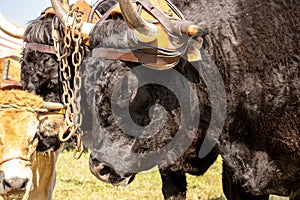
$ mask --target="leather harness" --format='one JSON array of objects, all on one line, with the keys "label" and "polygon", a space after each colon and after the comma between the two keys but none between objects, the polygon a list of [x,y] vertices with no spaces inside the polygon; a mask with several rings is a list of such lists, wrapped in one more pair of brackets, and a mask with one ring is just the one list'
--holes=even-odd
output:
[{"label": "leather harness", "polygon": [[133,51],[132,49],[122,49],[104,48],[100,47],[102,48],[96,48],[92,50],[92,57],[99,57],[113,60],[132,61],[130,62],[146,63],[150,65],[152,64],[150,63],[154,63],[158,65],[165,65],[167,69],[170,63],[172,66],[173,64],[177,64],[177,63],[180,58],[180,56],[174,56],[160,55],[152,53],[147,53],[141,50],[137,50]]},{"label": "leather harness", "polygon": [[55,50],[54,46],[47,45],[38,43],[25,43],[24,46],[25,46],[25,50],[38,51],[44,53],[56,54],[56,50]]},{"label": "leather harness", "polygon": [[1,79],[0,82],[0,88],[1,90],[16,89],[21,89],[22,87],[22,85],[20,81],[12,80],[5,80]]}]

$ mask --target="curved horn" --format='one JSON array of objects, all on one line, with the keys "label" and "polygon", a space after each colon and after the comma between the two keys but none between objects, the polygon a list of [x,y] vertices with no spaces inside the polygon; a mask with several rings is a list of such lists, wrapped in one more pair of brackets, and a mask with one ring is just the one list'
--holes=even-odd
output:
[{"label": "curved horn", "polygon": [[70,9],[69,0],[61,0],[62,5],[63,7],[66,11],[70,11]]},{"label": "curved horn", "polygon": [[119,0],[119,4],[123,15],[128,25],[133,31],[134,32],[136,37],[142,42],[151,42],[157,38],[157,34],[158,32],[157,27],[153,24],[149,23],[144,20],[139,16],[138,15],[136,10],[133,6],[132,4],[132,0]]},{"label": "curved horn", "polygon": [[59,110],[64,108],[64,105],[60,103],[54,102],[44,102],[44,104],[43,108],[47,109],[48,110]]},{"label": "curved horn", "polygon": [[[66,19],[71,22],[73,21],[72,17],[68,17],[68,13],[67,12],[59,0],[51,0],[51,3],[54,10],[56,14],[56,15],[59,19],[63,25],[65,25],[64,23]],[[82,34],[88,36],[90,32],[94,26],[94,24],[83,22],[82,29]]]},{"label": "curved horn", "polygon": [[26,28],[25,26],[19,26],[13,23],[9,20],[0,12],[0,29],[5,33],[13,37],[22,39]]}]

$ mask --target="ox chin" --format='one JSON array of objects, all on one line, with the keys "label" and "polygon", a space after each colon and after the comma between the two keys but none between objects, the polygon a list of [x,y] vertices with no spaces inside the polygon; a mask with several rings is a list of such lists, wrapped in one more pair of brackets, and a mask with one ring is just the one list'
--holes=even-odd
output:
[{"label": "ox chin", "polygon": [[25,193],[15,193],[17,194],[3,195],[2,194],[3,198],[3,199],[8,200],[22,200]]},{"label": "ox chin", "polygon": [[91,172],[95,177],[101,181],[111,184],[115,186],[126,186],[131,183],[134,179],[135,178],[135,174],[126,174],[123,176],[120,175],[116,173],[114,169],[113,169],[107,165],[91,157],[90,156],[89,163],[89,167]]}]

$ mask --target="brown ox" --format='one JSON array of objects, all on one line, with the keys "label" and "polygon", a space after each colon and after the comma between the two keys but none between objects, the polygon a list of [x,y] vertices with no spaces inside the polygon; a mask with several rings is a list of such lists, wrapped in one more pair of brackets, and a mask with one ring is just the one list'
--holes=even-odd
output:
[{"label": "brown ox", "polygon": [[48,113],[46,109],[43,109],[44,102],[41,97],[19,90],[5,90],[0,92],[0,194],[5,200],[12,199],[31,199],[40,200],[51,199],[55,181],[55,164],[62,145],[56,136],[60,129],[63,115],[52,115]]}]

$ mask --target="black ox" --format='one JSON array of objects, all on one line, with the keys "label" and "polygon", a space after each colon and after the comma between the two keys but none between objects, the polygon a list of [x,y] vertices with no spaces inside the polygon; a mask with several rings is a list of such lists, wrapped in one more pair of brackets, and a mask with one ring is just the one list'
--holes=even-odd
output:
[{"label": "black ox", "polygon": [[[198,153],[211,119],[213,105],[209,96],[208,87],[202,79],[206,74],[199,74],[194,66],[217,67],[223,80],[226,93],[226,116],[225,123],[221,136],[208,139],[217,143],[217,149],[223,159],[223,183],[224,193],[228,199],[268,199],[270,194],[288,196],[292,199],[299,199],[300,180],[299,171],[300,162],[299,103],[299,58],[300,4],[299,0],[289,1],[252,1],[224,0],[216,1],[201,0],[173,1],[188,19],[206,28],[207,33],[204,39],[204,45],[201,50],[203,61],[189,64],[184,58],[173,68],[189,81],[188,87],[176,78],[170,80],[175,88],[184,88],[188,97],[194,90],[199,101],[198,107],[187,102],[189,110],[200,109],[200,122],[195,137],[190,137],[195,131],[188,129],[183,135],[185,139],[194,138],[192,145],[187,149],[176,143],[175,153],[170,152],[165,160],[159,160],[165,198],[184,198],[186,183],[184,173],[202,174],[216,158],[215,148],[203,159],[198,158]],[[117,183],[135,174],[139,170],[147,169],[153,166],[142,159],[133,159],[132,155],[145,155],[157,152],[173,141],[175,135],[180,128],[182,106],[169,89],[158,84],[147,84],[137,89],[141,77],[135,70],[140,64],[130,62],[116,61],[90,57],[86,59],[83,67],[86,78],[87,99],[94,110],[94,135],[95,139],[90,161],[91,170],[99,179],[112,183]],[[106,38],[113,33],[119,36],[128,33],[127,25],[122,18],[112,18],[96,25],[90,35],[91,48],[102,47],[128,48],[128,42],[123,37],[112,41]],[[160,127],[159,120],[166,120],[159,132],[152,137],[135,137],[124,132],[118,123],[127,124],[121,119],[128,119],[127,116],[115,116],[111,108],[120,109],[125,107],[129,109],[132,121],[141,126],[154,125]],[[106,143],[110,141],[125,150],[116,154]],[[154,76],[158,74],[149,69],[143,75]],[[111,157],[103,156],[105,153],[123,159],[114,161]],[[165,111],[151,106],[156,104],[163,105]],[[114,102],[114,95],[119,95],[120,101]],[[176,161],[171,159],[184,151]],[[217,107],[221,113],[223,108]],[[192,115],[191,119],[198,118]],[[164,112],[164,116],[158,115]],[[153,116],[157,117],[155,122]]]},{"label": "black ox", "polygon": [[[186,58],[180,59],[174,68],[161,71],[149,68],[137,62],[115,60],[98,57],[97,50],[105,51],[105,48],[123,50],[131,47],[135,50],[141,46],[131,45],[128,34],[128,27],[135,26],[129,23],[134,20],[125,18],[121,15],[113,15],[102,21],[98,22],[89,35],[91,53],[84,61],[81,67],[84,82],[83,86],[85,95],[92,112],[93,119],[93,148],[90,158],[90,170],[100,180],[114,185],[130,183],[136,173],[158,165],[160,172],[163,186],[162,190],[165,199],[185,199],[187,183],[185,174],[200,175],[204,174],[217,157],[217,151],[213,146],[209,147],[211,151],[203,157],[198,156],[202,144],[205,138],[210,121],[210,109],[206,87],[198,72],[191,63],[187,62]],[[189,127],[189,120],[197,122]],[[163,107],[164,111],[154,105],[158,104]],[[134,13],[134,10],[128,11],[121,10],[123,12]],[[139,136],[149,133],[151,134],[144,137]],[[178,95],[185,100],[178,100]],[[153,81],[161,82],[153,85]],[[163,150],[167,144],[171,145]],[[162,80],[166,80],[170,85]],[[192,114],[186,119],[188,114]]]},{"label": "black ox", "polygon": [[[60,36],[59,40],[62,42],[65,34],[63,30],[64,24],[60,22],[51,8],[46,8],[37,19],[30,21],[30,23],[22,33],[22,36],[25,46],[22,53],[21,64],[21,83],[23,89],[29,92],[40,96],[47,101],[63,103],[66,99],[63,94],[67,92],[63,90],[63,75],[61,71],[62,66],[59,61],[54,45],[53,34],[53,26],[58,31]],[[74,50],[71,46],[70,53],[67,57],[68,63],[70,67],[70,72],[67,73],[70,77],[70,89],[74,90],[74,66],[72,62],[72,54]],[[104,3],[95,10],[99,15],[109,9],[117,1],[113,0],[109,2]],[[89,51],[87,46],[83,43],[79,45],[83,48],[83,56],[85,56]],[[68,1],[62,1],[65,7],[75,7],[77,4],[69,6]],[[52,142],[56,144],[61,142],[58,137],[52,138]],[[63,45],[64,44],[60,43],[62,49]],[[72,137],[71,139],[76,139]]]},{"label": "black ox", "polygon": [[[197,64],[212,68],[217,67],[223,79],[226,93],[226,117],[224,126],[221,136],[216,138],[218,150],[223,159],[223,183],[224,193],[228,199],[268,199],[270,194],[288,196],[292,199],[299,199],[300,180],[299,171],[300,162],[299,103],[300,93],[299,68],[299,28],[300,10],[299,1],[250,1],[226,0],[216,1],[200,0],[178,1],[174,0],[175,4],[184,14],[188,18],[206,29],[202,54],[203,60]],[[100,126],[95,134],[95,140],[90,162],[91,170],[98,178],[111,182],[116,182],[131,175],[130,170],[135,171],[136,167],[140,166],[142,161],[130,159],[133,152],[142,153],[155,151],[167,144],[172,138],[174,131],[167,130],[175,127],[177,103],[167,89],[156,86],[145,85],[136,91],[128,86],[137,85],[138,79],[134,74],[129,75],[121,87],[124,98],[128,98],[130,114],[133,121],[142,126],[149,124],[149,117],[148,112],[151,105],[161,103],[167,111],[169,121],[161,132],[152,139],[136,139],[125,134],[115,121],[123,121],[112,114],[111,99],[116,82],[128,72],[138,66],[134,63],[99,59],[87,59],[88,66],[93,64],[104,66],[103,74],[99,73],[91,100],[96,111],[96,121]],[[196,85],[200,102],[201,119],[198,138],[202,138],[210,119],[212,105],[210,103],[205,85],[189,63],[182,60],[173,68],[185,76],[191,83]],[[192,169],[191,165],[185,168],[189,162],[196,164],[198,150],[202,142],[195,140],[193,144],[177,162],[164,168],[163,162],[161,169],[163,179],[165,174],[180,172],[171,176],[170,180],[179,183],[177,187],[171,184],[163,184],[165,197],[170,197],[175,188],[184,188],[186,184],[183,173],[187,169]],[[110,138],[115,143],[128,150],[122,153],[124,171],[120,170],[120,162],[102,156],[103,151],[109,151],[106,138]],[[97,25],[99,30],[121,31],[128,30],[118,21],[109,20]],[[122,45],[118,43],[103,43],[103,32],[91,32],[91,46]],[[182,87],[178,82],[174,81],[174,86]],[[91,69],[87,74],[97,74]],[[115,156],[113,149],[110,154]],[[170,185],[170,190],[164,190]],[[195,159],[190,159],[189,154]],[[148,72],[147,75],[155,75]]]},{"label": "black ox", "polygon": [[[59,64],[53,48],[54,43],[52,37],[52,24],[55,17],[52,13],[48,14],[43,13],[38,19],[32,21],[25,31],[23,39],[26,44],[23,54],[21,71],[23,88],[42,97],[47,100],[62,102],[62,97],[61,78],[59,74]],[[170,142],[178,130],[180,125],[180,108],[179,103],[175,96],[166,88],[156,85],[147,85],[138,90],[141,90],[131,95],[133,99],[131,112],[133,120],[140,126],[146,126],[151,120],[147,114],[151,106],[155,104],[162,104],[165,108],[167,119],[162,131],[153,138],[147,138],[139,140],[131,140],[130,136],[124,135],[125,139],[122,139],[122,134],[119,130],[115,132],[118,127],[114,126],[106,132],[108,135],[113,134],[111,139],[116,144],[122,143],[126,146],[128,142],[136,146],[131,152],[138,153],[153,152],[157,151]],[[189,138],[188,141],[194,145],[182,156],[178,162],[174,163],[174,158],[166,159],[166,163],[161,163],[160,170],[163,182],[163,192],[166,198],[185,198],[186,186],[185,173],[189,173],[199,175],[203,174],[216,158],[217,154],[215,150],[211,151],[207,157],[199,159],[198,154],[206,130],[209,122],[209,116],[205,116],[201,121],[201,129],[196,127],[197,130],[190,130],[185,133],[181,137]],[[105,88],[98,87],[98,77],[103,79],[102,83],[112,80],[112,84],[108,88],[113,87],[114,79],[106,79],[111,76],[110,71],[120,73],[121,78],[125,75],[124,73],[138,66],[138,63],[115,61],[110,61],[105,59],[89,57],[83,64],[82,68],[85,82],[84,86],[87,91],[82,94],[82,100],[85,101],[84,95],[87,95],[87,101],[94,101],[92,95],[97,94],[97,99],[102,92],[100,90]],[[122,35],[128,31],[128,25],[124,21],[121,15],[98,24],[94,28],[89,37],[90,45],[90,50],[99,47],[119,47],[126,48],[128,45],[126,39],[122,45],[123,36],[120,40],[107,40],[112,33]],[[99,178],[110,183],[117,184],[122,181],[127,177],[131,177],[138,171],[130,169],[127,171],[135,173],[123,174],[118,174],[112,167],[99,162],[91,156],[91,170]],[[184,77],[190,81],[192,86],[199,83],[205,87],[191,66],[182,59],[176,70],[182,73]],[[112,5],[116,3],[115,1],[106,1],[100,7],[100,12],[104,11]],[[96,124],[102,126],[103,122],[106,126],[111,124],[102,121],[106,121],[106,116],[99,116],[101,117]],[[95,107],[96,115],[105,115],[100,105]],[[153,116],[158,116],[155,126],[164,118],[159,113]],[[57,17],[65,20],[65,13],[56,12]],[[199,98],[207,94],[196,89]],[[93,143],[96,149],[99,147],[100,141],[98,139]],[[187,147],[179,147],[180,152],[183,154]],[[55,24],[60,29],[64,28],[57,21]],[[187,90],[191,89],[185,85],[179,84],[178,88],[185,86]],[[202,105],[196,105],[197,109],[203,110]],[[95,132],[95,137],[98,137],[100,132]],[[55,9],[58,2],[53,1]],[[153,167],[151,161],[149,166],[145,168]],[[107,93],[109,99],[112,93]],[[194,138],[192,134],[196,134],[195,140]],[[101,161],[106,162],[105,158]],[[84,28],[88,24],[84,24]],[[89,115],[85,115],[89,119]],[[143,144],[143,148],[139,147]]]},{"label": "black ox", "polygon": [[225,124],[222,135],[219,139],[218,148],[223,160],[223,189],[227,199],[268,199],[270,194],[288,196],[292,199],[299,199],[300,179],[300,134],[299,130],[300,124],[299,116],[300,83],[299,74],[300,70],[299,61],[300,1],[240,1],[236,0],[224,1],[178,1],[173,1],[187,18],[195,22],[205,22],[208,34],[205,38],[208,44],[204,51],[208,52],[221,74],[224,81],[227,98],[227,112]]}]

